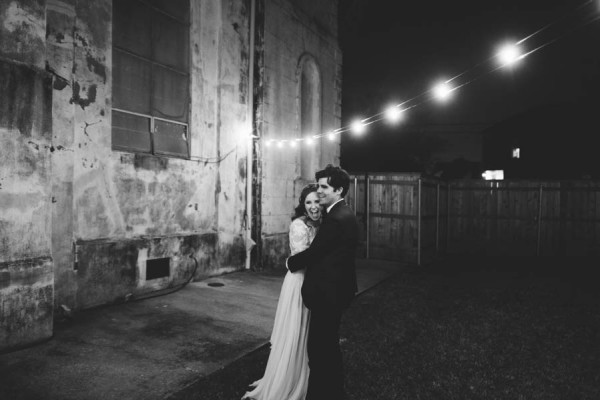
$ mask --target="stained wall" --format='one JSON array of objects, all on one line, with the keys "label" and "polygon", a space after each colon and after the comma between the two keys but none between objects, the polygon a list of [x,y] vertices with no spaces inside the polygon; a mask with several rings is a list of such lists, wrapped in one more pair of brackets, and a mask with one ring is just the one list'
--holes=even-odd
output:
[{"label": "stained wall", "polygon": [[52,78],[45,72],[45,35],[46,29],[44,4],[37,1],[2,2],[0,7],[0,96],[0,351],[8,347],[19,346],[22,342],[37,342],[51,335],[53,323],[53,267],[51,249],[51,154],[54,149],[52,141]]},{"label": "stained wall", "polygon": [[[91,307],[123,302],[204,277],[244,269],[246,253],[244,237],[246,206],[246,135],[254,117],[255,141],[253,188],[260,195],[254,200],[255,233],[260,251],[252,263],[255,268],[282,268],[288,245],[287,234],[291,214],[301,187],[308,181],[300,176],[301,153],[272,152],[264,147],[265,139],[300,136],[300,90],[301,60],[309,57],[317,65],[321,84],[319,110],[323,131],[340,127],[341,57],[337,37],[337,1],[257,0],[255,50],[250,49],[250,0],[191,1],[190,52],[190,157],[185,159],[113,150],[111,132],[112,82],[112,0],[0,0],[0,353],[52,337],[53,319],[67,310],[79,313]],[[315,167],[339,162],[339,140],[321,143]],[[149,262],[168,258],[166,276],[147,280]],[[252,58],[257,62],[252,81],[249,73]]]},{"label": "stained wall", "polygon": [[[80,311],[90,307],[127,301],[154,291],[177,286],[187,281],[244,268],[245,249],[242,237],[246,187],[246,147],[242,135],[248,124],[249,1],[192,2],[190,34],[191,78],[190,159],[162,157],[113,150],[111,143],[112,59],[112,1],[102,0],[92,2],[71,0],[0,1],[0,217],[0,352],[51,337],[53,312]],[[168,275],[157,279],[146,279],[147,260],[168,258]]]},{"label": "stained wall", "polygon": [[[341,112],[342,55],[339,45],[337,30],[337,0],[323,1],[274,0],[265,2],[264,35],[264,95],[261,118],[262,163],[261,180],[262,184],[261,237],[262,261],[265,267],[284,268],[284,259],[289,255],[288,234],[290,219],[302,188],[309,180],[301,176],[301,160],[302,152],[300,148],[265,146],[267,140],[301,138],[301,117],[300,78],[302,61],[308,57],[316,63],[321,87],[320,97],[321,133],[340,128]],[[340,145],[338,136],[333,142],[323,137],[313,148],[319,156],[313,158],[315,171],[330,163],[339,165]]]}]

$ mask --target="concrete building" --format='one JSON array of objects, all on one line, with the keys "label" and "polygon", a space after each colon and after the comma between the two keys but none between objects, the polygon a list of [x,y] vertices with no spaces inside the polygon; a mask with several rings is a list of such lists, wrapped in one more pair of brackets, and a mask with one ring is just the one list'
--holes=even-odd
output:
[{"label": "concrete building", "polygon": [[341,112],[341,56],[337,33],[337,0],[97,0],[0,0],[0,353],[51,337],[55,310],[77,310],[124,301],[155,291],[175,287],[187,281],[247,268],[280,268],[287,253],[287,229],[300,187],[313,178],[315,170],[327,163],[339,163],[339,140],[322,142],[318,146],[282,149],[265,147],[267,139],[295,139],[339,128]]}]

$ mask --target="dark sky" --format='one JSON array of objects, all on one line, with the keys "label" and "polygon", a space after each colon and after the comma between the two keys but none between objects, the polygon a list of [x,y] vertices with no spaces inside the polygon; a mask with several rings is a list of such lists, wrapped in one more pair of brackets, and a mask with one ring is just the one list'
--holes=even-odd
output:
[{"label": "dark sky", "polygon": [[[388,128],[382,123],[371,125],[369,132],[363,138],[355,138],[349,134],[342,135],[342,165],[348,169],[355,169],[357,159],[361,157],[360,169],[368,168],[369,155],[390,147],[390,135],[401,136],[403,130],[418,127],[459,125],[480,129],[545,104],[593,101],[600,83],[600,20],[585,24],[600,15],[599,2],[582,0],[505,0],[493,2],[478,0],[436,0],[407,2],[390,0],[340,0],[340,38],[344,56],[342,125],[346,126],[357,116],[366,117],[379,113],[389,104],[396,104],[426,92],[435,81],[467,72],[454,82],[458,84],[470,82],[455,93],[454,99],[445,104],[427,101],[411,110],[403,127]],[[517,41],[543,29],[522,43],[524,50],[529,51],[544,45],[513,68],[490,72],[497,65],[492,57],[500,44],[508,40]]]}]

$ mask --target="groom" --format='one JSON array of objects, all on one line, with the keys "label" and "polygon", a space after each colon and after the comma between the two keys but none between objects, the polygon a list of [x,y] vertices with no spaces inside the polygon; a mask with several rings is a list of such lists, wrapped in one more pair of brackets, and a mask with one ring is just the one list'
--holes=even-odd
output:
[{"label": "groom", "polygon": [[345,203],[343,199],[349,189],[350,177],[346,171],[331,164],[315,174],[318,186],[317,193],[321,204],[326,210],[318,232],[309,248],[288,258],[287,263],[289,270],[293,272],[306,267],[302,291],[303,302],[311,312],[307,348],[310,372],[306,400],[340,400],[344,398],[342,357],[339,344],[339,329],[343,311],[347,308],[357,292],[355,265],[355,254],[358,238],[358,225],[354,213]]}]

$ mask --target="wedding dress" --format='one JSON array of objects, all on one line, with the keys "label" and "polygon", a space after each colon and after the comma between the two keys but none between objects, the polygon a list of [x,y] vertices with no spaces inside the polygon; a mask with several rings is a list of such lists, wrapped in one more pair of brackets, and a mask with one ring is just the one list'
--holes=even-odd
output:
[{"label": "wedding dress", "polygon": [[[304,269],[294,273],[288,271],[283,282],[277,307],[272,334],[270,339],[271,349],[264,375],[261,379],[251,385],[254,389],[246,393],[241,399],[264,400],[304,400],[306,395],[309,375],[308,359],[306,349],[310,313],[302,302],[301,289],[304,278]],[[289,236],[291,255],[295,254],[308,248],[315,236],[317,229],[306,224],[304,216],[291,221]]]}]

